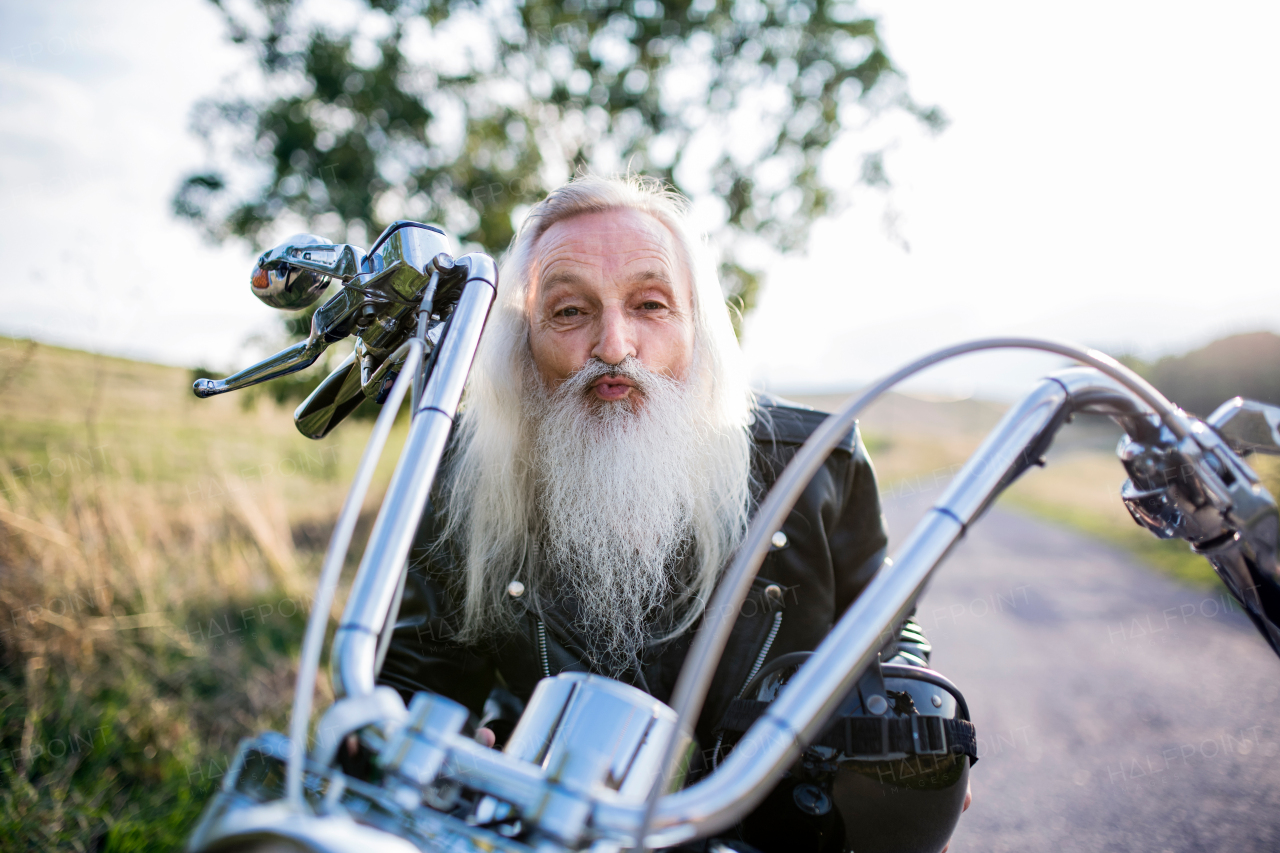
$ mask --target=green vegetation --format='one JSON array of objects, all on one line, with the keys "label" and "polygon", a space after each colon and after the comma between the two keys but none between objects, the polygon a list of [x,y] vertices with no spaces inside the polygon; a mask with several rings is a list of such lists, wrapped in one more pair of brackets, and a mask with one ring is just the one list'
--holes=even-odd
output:
[{"label": "green vegetation", "polygon": [[[761,249],[802,246],[812,222],[847,202],[850,184],[888,185],[884,142],[866,131],[883,114],[910,114],[934,132],[946,123],[939,109],[917,106],[881,40],[876,21],[850,0],[721,4],[696,0],[531,1],[482,8],[470,0],[363,0],[341,18],[308,14],[300,0],[256,0],[233,4],[215,1],[231,35],[268,84],[234,81],[231,91],[196,107],[192,125],[211,145],[211,163],[186,179],[173,200],[175,213],[196,221],[215,237],[257,240],[284,216],[328,238],[363,244],[396,218],[439,222],[460,240],[498,250],[507,245],[526,207],[582,168],[611,172],[629,169],[665,179],[698,201],[715,222],[731,304],[744,313],[751,309],[759,280]],[[839,146],[838,163],[854,163],[854,175],[830,173],[827,153]]]},{"label": "green vegetation", "polygon": [[[369,426],[352,422],[321,443],[297,435],[288,412],[261,398],[250,410],[230,397],[201,401],[190,394],[189,372],[0,338],[0,737],[0,834],[9,849],[138,851],[178,849],[241,738],[264,728],[282,729],[292,695],[294,668],[318,564]],[[379,475],[385,483],[393,454]]]},{"label": "green vegetation", "polygon": [[1280,337],[1268,331],[1236,335],[1215,341],[1201,348],[1182,355],[1165,357],[1150,363],[1129,357],[1123,360],[1183,408],[1202,417],[1207,417],[1222,403],[1237,395],[1267,403],[1280,404]]}]

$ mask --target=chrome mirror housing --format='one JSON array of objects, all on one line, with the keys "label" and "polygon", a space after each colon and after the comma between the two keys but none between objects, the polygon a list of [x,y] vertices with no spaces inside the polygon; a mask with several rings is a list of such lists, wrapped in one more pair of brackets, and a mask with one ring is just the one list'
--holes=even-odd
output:
[{"label": "chrome mirror housing", "polygon": [[1280,455],[1280,407],[1242,398],[1235,397],[1220,405],[1206,421],[1234,451],[1241,454],[1258,453]]},{"label": "chrome mirror housing", "polygon": [[308,307],[318,300],[334,278],[346,281],[358,274],[358,259],[364,253],[355,247],[344,244],[333,244],[317,235],[305,234],[294,235],[259,257],[251,274],[251,292],[267,305],[284,310],[298,310]]}]

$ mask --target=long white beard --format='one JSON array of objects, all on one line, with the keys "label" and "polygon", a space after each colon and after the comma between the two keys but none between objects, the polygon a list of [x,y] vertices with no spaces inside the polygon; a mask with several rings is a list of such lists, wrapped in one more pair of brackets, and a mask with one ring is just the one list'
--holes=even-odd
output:
[{"label": "long white beard", "polygon": [[[636,663],[647,642],[673,615],[662,610],[687,602],[694,579],[681,570],[693,550],[694,515],[698,489],[705,489],[705,437],[700,432],[694,401],[683,385],[646,369],[637,359],[630,357],[615,367],[594,359],[551,394],[540,387],[526,399],[534,400],[536,499],[541,528],[542,569],[550,574],[537,589],[559,588],[571,594],[576,606],[576,630],[589,639],[596,666],[614,673]],[[627,399],[611,402],[596,399],[590,389],[596,380],[610,373],[625,376],[638,386]]]}]

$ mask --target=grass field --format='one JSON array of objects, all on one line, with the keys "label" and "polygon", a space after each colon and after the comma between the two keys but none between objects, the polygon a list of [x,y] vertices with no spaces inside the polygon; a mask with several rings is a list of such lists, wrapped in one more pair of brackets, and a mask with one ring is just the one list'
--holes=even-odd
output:
[{"label": "grass field", "polygon": [[[0,836],[16,849],[177,850],[240,737],[266,727],[283,727],[314,575],[371,422],[355,421],[318,443],[300,437],[287,412],[261,398],[247,411],[233,395],[200,401],[191,394],[189,372],[0,338],[0,715]],[[389,475],[393,452],[378,473],[383,484]]]},{"label": "grass field", "polygon": [[[178,850],[240,738],[265,728],[284,729],[300,642],[315,576],[332,526],[372,422],[352,421],[321,442],[305,440],[294,429],[289,411],[262,397],[195,399],[187,371],[0,338],[0,835],[9,849],[103,851]],[[1158,543],[1131,523],[1115,496],[1123,472],[1106,451],[1087,442],[1067,440],[1045,471],[1034,471],[1005,498],[1005,504],[1050,516],[1133,549],[1152,564],[1194,583],[1213,582],[1206,565],[1175,543]],[[942,405],[895,396],[869,413],[863,424],[886,493],[946,482],[1001,414],[1000,406],[972,401]],[[380,495],[404,433],[400,424],[370,494]],[[840,400],[824,397],[810,402],[830,408]]]}]

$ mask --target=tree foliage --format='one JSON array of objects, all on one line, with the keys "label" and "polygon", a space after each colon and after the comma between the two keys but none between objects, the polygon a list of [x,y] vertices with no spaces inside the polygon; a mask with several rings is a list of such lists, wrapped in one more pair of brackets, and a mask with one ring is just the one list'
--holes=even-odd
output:
[{"label": "tree foliage", "polygon": [[1121,359],[1154,385],[1172,401],[1200,417],[1207,417],[1221,404],[1237,395],[1269,404],[1280,405],[1280,337],[1270,332],[1256,332],[1229,336],[1184,354],[1165,356],[1151,363],[1130,356]]},{"label": "tree foliage", "polygon": [[[194,128],[210,142],[211,164],[185,180],[173,200],[176,213],[200,222],[215,238],[241,237],[257,244],[282,218],[332,238],[362,243],[398,217],[438,222],[464,241],[498,251],[506,246],[525,207],[582,168],[608,173],[628,169],[662,177],[694,199],[723,251],[727,289],[742,309],[749,309],[758,280],[741,248],[754,239],[783,250],[800,245],[810,223],[839,203],[847,190],[828,177],[822,158],[838,138],[889,111],[907,111],[935,130],[944,124],[939,110],[916,107],[880,41],[876,22],[845,0],[563,0],[354,0],[359,10],[341,19],[317,17],[310,4],[293,0],[212,1],[222,9],[233,40],[253,52],[261,75],[196,108]],[[885,182],[880,152],[871,149],[854,171],[865,184]]]}]

